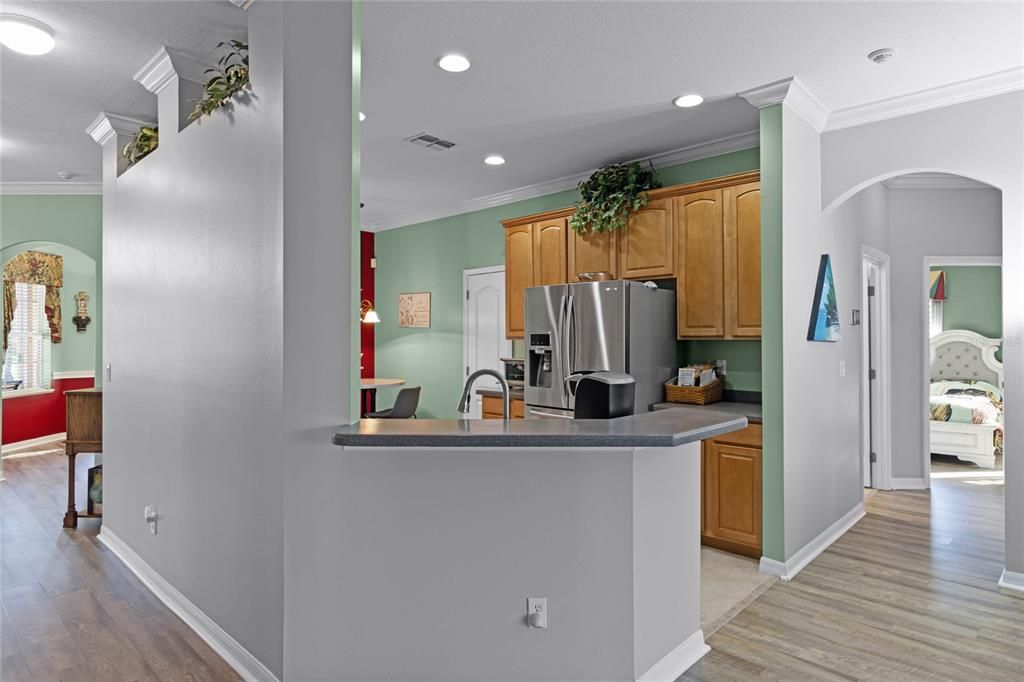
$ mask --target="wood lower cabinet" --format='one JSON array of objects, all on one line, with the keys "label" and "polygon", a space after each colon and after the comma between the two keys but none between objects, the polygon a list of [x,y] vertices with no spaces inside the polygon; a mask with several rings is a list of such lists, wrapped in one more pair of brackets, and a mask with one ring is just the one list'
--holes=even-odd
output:
[{"label": "wood lower cabinet", "polygon": [[761,425],[753,424],[743,430],[704,441],[702,447],[702,544],[757,558],[762,555],[762,470]]},{"label": "wood lower cabinet", "polygon": [[722,190],[712,190],[679,196],[674,199],[677,277],[677,333],[679,337],[722,337],[725,333],[724,286],[723,270],[724,265],[723,199]]},{"label": "wood lower cabinet", "polygon": [[525,327],[525,289],[533,285],[535,273],[534,250],[534,233],[532,223],[506,228],[505,243],[505,258],[506,262],[505,279],[506,302],[505,309],[506,320],[505,329],[507,338],[523,338]]},{"label": "wood lower cabinet", "polygon": [[628,216],[626,227],[621,230],[618,236],[619,251],[618,276],[624,279],[652,279],[673,277],[675,273],[674,254],[675,250],[674,227],[672,218],[673,198],[652,199],[641,209]]},{"label": "wood lower cabinet", "polygon": [[533,261],[534,267],[533,286],[540,286],[567,283],[567,239],[568,223],[567,218],[557,218],[533,224]]},{"label": "wood lower cabinet", "polygon": [[[502,419],[502,401],[500,397],[486,396],[482,396],[482,419]],[[512,399],[510,402],[510,419],[523,419],[525,416],[525,404],[523,399]]]},{"label": "wood lower cabinet", "polygon": [[589,233],[581,236],[570,228],[568,235],[568,282],[575,282],[582,281],[578,278],[581,273],[593,273],[606,272],[610,273],[612,280],[618,277],[618,253],[617,236],[615,232]]},{"label": "wood lower cabinet", "polygon": [[760,231],[760,182],[754,182],[723,189],[725,250],[724,267],[726,326],[725,333],[727,337],[761,337],[761,254]]}]

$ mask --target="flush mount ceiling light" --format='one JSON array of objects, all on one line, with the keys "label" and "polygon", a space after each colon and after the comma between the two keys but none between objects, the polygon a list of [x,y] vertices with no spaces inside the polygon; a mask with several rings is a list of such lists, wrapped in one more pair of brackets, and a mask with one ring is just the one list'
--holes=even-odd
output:
[{"label": "flush mount ceiling light", "polygon": [[437,59],[436,65],[444,71],[455,73],[464,72],[470,68],[470,62],[468,58],[462,55],[453,53],[444,55]]},{"label": "flush mount ceiling light", "polygon": [[677,107],[684,108],[688,108],[697,106],[703,103],[704,99],[700,94],[686,94],[678,97],[673,100],[673,104]]},{"label": "flush mount ceiling light", "polygon": [[50,27],[34,19],[18,15],[4,13],[0,15],[0,43],[17,52],[28,55],[41,55],[49,52],[55,47],[54,32]]},{"label": "flush mount ceiling light", "polygon": [[892,48],[883,48],[872,51],[866,56],[870,61],[876,64],[882,64],[888,62],[894,58],[896,50]]},{"label": "flush mount ceiling light", "polygon": [[490,155],[484,158],[485,164],[493,166],[499,166],[505,164],[505,158],[499,155]]},{"label": "flush mount ceiling light", "polygon": [[78,175],[70,171],[62,170],[57,172],[58,177],[65,181],[69,181]]},{"label": "flush mount ceiling light", "polygon": [[366,120],[366,116],[363,112],[359,112],[358,117],[359,115],[359,121],[361,122]]}]

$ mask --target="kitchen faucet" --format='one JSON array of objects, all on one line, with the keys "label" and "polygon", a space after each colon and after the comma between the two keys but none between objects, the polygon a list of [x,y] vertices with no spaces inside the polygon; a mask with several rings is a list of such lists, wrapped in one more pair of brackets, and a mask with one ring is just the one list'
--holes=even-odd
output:
[{"label": "kitchen faucet", "polygon": [[496,371],[491,369],[481,369],[470,375],[466,380],[463,393],[457,410],[462,414],[468,414],[470,410],[470,397],[472,385],[478,377],[485,375],[491,376],[497,379],[500,385],[502,393],[502,417],[507,422],[509,418],[509,390],[508,385],[504,377]]}]

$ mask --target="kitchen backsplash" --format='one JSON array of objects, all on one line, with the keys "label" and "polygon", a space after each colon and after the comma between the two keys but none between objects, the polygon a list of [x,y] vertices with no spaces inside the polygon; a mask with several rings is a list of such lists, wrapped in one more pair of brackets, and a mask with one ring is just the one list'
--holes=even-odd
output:
[{"label": "kitchen backsplash", "polygon": [[727,390],[762,391],[761,356],[761,343],[759,339],[745,340],[710,340],[686,340],[677,342],[677,359],[680,366],[711,360],[725,360],[727,364],[727,373],[725,383]]}]

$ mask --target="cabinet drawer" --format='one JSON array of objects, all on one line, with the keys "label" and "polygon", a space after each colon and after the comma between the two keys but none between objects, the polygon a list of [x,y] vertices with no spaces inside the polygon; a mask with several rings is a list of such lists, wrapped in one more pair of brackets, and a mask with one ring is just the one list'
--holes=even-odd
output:
[{"label": "cabinet drawer", "polygon": [[489,396],[482,396],[482,417],[485,419],[502,419],[502,402],[500,398]]},{"label": "cabinet drawer", "polygon": [[747,428],[717,436],[711,440],[717,443],[723,443],[750,446],[760,448],[762,444],[762,424],[749,424]]},{"label": "cabinet drawer", "polygon": [[[525,404],[523,400],[512,400],[510,404],[510,418],[515,419],[525,419]],[[500,400],[499,402],[499,414],[500,412]]]}]

